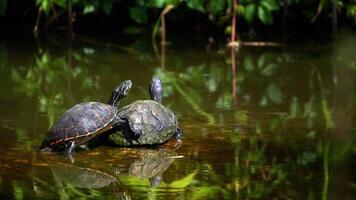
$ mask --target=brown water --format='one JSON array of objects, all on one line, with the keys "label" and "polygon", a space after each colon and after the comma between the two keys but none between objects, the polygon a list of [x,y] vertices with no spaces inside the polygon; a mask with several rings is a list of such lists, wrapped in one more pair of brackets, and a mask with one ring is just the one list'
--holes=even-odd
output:
[{"label": "brown water", "polygon": [[[356,35],[349,35],[328,44],[309,43],[276,47],[242,47],[235,53],[224,47],[202,48],[194,44],[183,44],[176,42],[166,47],[164,54],[155,54],[149,42],[135,42],[129,45],[122,45],[118,42],[106,43],[79,37],[71,43],[61,38],[10,40],[0,42],[0,195],[1,199],[71,199],[75,198],[130,199],[351,199],[356,197],[355,161],[356,103]],[[88,101],[107,101],[113,87],[128,78],[133,81],[133,89],[121,104],[125,105],[135,100],[149,98],[148,87],[151,76],[158,76],[163,80],[165,87],[164,104],[172,109],[178,116],[184,135],[181,146],[175,147],[174,141],[156,148],[119,148],[102,145],[88,151],[76,151],[74,163],[60,155],[40,153],[36,151],[50,126],[65,110],[78,103]]]}]

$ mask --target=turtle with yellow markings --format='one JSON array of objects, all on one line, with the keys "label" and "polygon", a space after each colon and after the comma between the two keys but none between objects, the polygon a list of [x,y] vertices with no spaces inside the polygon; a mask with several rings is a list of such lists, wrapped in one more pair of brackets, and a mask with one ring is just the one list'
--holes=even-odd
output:
[{"label": "turtle with yellow markings", "polygon": [[126,80],[113,90],[113,92],[109,100],[108,104],[97,102],[90,102],[78,104],[73,107],[64,113],[54,125],[50,129],[47,135],[40,146],[40,151],[62,151],[66,155],[72,155],[76,146],[84,144],[94,137],[111,129],[121,123],[122,121],[117,115],[119,103],[127,94],[131,88],[132,84],[131,80]]},{"label": "turtle with yellow markings", "polygon": [[109,136],[109,139],[115,144],[119,146],[131,146],[154,145],[163,144],[172,138],[179,142],[180,142],[184,132],[179,128],[177,116],[167,107],[162,104],[163,95],[164,89],[162,81],[159,78],[153,77],[150,86],[150,92],[151,100],[139,100],[119,109],[117,115],[119,117],[124,121],[124,123],[120,123],[112,130],[118,130]]}]

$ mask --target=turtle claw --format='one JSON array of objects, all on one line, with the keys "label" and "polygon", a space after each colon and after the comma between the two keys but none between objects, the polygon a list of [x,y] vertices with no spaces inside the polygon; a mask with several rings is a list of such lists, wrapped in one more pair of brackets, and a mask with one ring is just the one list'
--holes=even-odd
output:
[{"label": "turtle claw", "polygon": [[173,138],[175,138],[177,140],[181,140],[183,136],[183,132],[178,126],[176,130],[176,131],[173,136]]},{"label": "turtle claw", "polygon": [[71,141],[67,146],[63,152],[64,155],[67,156],[72,156],[74,154],[74,150],[76,146],[76,145],[74,141]]}]

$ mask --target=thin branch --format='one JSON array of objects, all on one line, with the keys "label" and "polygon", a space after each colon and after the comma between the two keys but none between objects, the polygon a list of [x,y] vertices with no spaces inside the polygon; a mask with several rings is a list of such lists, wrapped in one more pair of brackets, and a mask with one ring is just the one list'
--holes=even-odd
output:
[{"label": "thin branch", "polygon": [[230,41],[228,45],[228,46],[233,47],[237,47],[239,46],[239,42],[235,39],[237,39],[236,30],[237,26],[236,28],[237,18],[236,20],[237,14],[237,10],[238,0],[233,0],[233,11],[232,22],[232,26],[231,24],[232,29]]},{"label": "thin branch", "polygon": [[162,11],[160,15],[161,21],[161,44],[165,44],[166,42],[166,28],[165,19],[165,15],[175,7],[172,5],[167,5],[163,11]]},{"label": "thin branch", "polygon": [[34,32],[35,34],[38,33],[38,27],[40,19],[42,13],[42,9],[40,8],[39,8],[37,16],[36,23],[34,28]]},{"label": "thin branch", "polygon": [[314,16],[311,21],[311,23],[314,23],[319,16],[320,16],[324,3],[325,0],[320,0],[320,2],[317,9],[317,12]]}]

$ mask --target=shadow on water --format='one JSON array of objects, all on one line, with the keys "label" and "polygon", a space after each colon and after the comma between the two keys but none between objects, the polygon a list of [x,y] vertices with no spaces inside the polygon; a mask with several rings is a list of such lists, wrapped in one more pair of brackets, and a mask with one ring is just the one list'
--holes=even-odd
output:
[{"label": "shadow on water", "polygon": [[[134,199],[139,198],[200,199],[350,199],[355,196],[355,133],[356,129],[355,88],[356,67],[355,53],[355,35],[346,34],[340,40],[321,46],[306,44],[296,47],[241,47],[236,50],[212,48],[208,51],[186,45],[161,46],[161,51],[156,57],[148,42],[138,41],[124,48],[116,44],[102,44],[98,41],[79,40],[70,42],[57,38],[29,45],[23,52],[14,42],[0,42],[1,91],[0,96],[0,194],[7,199],[48,198],[68,199],[73,197]],[[134,86],[121,105],[126,105],[135,100],[149,98],[148,85],[152,76],[160,77],[165,84],[164,104],[172,109],[178,116],[180,124],[185,133],[181,147],[176,150],[168,149],[169,144],[154,148],[120,148],[101,145],[88,151],[77,151],[74,163],[56,154],[40,154],[36,152],[50,125],[68,108],[80,102],[89,101],[106,102],[113,88],[124,79],[132,79]]]}]

